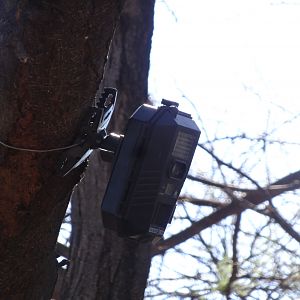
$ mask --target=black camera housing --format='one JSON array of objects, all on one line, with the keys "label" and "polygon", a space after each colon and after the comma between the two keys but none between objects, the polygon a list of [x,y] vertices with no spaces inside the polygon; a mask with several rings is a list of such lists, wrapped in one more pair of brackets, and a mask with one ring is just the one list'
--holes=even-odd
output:
[{"label": "black camera housing", "polygon": [[176,202],[185,180],[200,136],[200,131],[190,115],[178,110],[178,103],[164,100],[159,108],[145,104],[138,108],[129,120],[126,130],[115,156],[112,172],[102,203],[102,213],[104,226],[117,232],[119,236],[142,240],[162,236],[167,226],[171,222],[176,206]]}]

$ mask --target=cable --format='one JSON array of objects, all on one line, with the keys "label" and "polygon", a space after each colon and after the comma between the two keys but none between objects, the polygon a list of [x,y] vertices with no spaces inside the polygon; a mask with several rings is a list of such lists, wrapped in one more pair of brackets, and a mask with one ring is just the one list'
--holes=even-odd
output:
[{"label": "cable", "polygon": [[73,148],[82,144],[82,143],[73,144],[68,146],[55,148],[49,149],[33,149],[18,147],[11,145],[5,143],[0,140],[0,145],[1,145],[7,148],[20,151],[29,152],[41,153],[52,152],[67,150],[68,149]]}]

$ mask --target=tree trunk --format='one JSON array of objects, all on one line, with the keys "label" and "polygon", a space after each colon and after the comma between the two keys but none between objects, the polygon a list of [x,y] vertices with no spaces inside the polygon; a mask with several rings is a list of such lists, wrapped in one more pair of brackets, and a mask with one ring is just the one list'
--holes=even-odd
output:
[{"label": "tree trunk", "polygon": [[[66,1],[2,0],[0,4],[0,140],[18,147],[34,149],[49,149],[71,144],[74,138],[80,115],[92,101],[100,82],[114,28],[122,6],[122,0],[81,1],[81,0]],[[64,178],[55,175],[60,152],[38,153],[11,149],[2,145],[0,149],[0,183],[1,187],[0,210],[0,299],[50,299],[56,279],[57,265],[54,253],[54,248],[61,221],[64,215],[71,189],[79,180],[81,172],[80,168]]]},{"label": "tree trunk", "polygon": [[[72,227],[70,261],[70,265],[65,274],[61,288],[61,299],[104,299],[129,300],[142,299],[149,271],[151,259],[150,247],[149,243],[140,244],[134,241],[119,238],[112,231],[106,230],[102,227],[100,206],[111,168],[110,164],[102,162],[99,153],[94,153],[91,158],[84,178],[75,190],[72,196]],[[149,58],[153,28],[154,0],[149,1],[139,0],[128,0],[125,5],[114,39],[104,79],[105,85],[117,87],[119,91],[117,105],[110,131],[123,132],[126,123],[128,118],[138,106],[147,101],[147,83],[149,64]]]}]

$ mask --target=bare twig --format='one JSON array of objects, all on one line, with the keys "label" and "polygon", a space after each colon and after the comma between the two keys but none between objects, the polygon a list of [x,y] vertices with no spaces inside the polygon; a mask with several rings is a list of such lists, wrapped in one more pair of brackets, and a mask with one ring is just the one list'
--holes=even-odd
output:
[{"label": "bare twig", "polygon": [[[258,190],[245,188],[238,187],[234,185],[221,183],[210,180],[202,176],[197,176],[189,175],[188,174],[187,179],[205,184],[206,185],[215,187],[219,188],[223,190],[230,190],[239,192],[250,193],[255,192]],[[299,185],[300,183],[300,179],[295,179],[295,180],[289,183],[283,184],[276,184],[274,183],[270,185],[265,188],[259,188],[263,191],[267,192],[276,191],[280,191],[282,192],[295,189],[295,184],[297,184],[296,180],[299,180]]]},{"label": "bare twig", "polygon": [[300,243],[300,236],[293,228],[279,213],[270,201],[270,204],[267,209],[267,214],[271,217],[280,225],[282,229],[286,232],[293,238],[298,242]]},{"label": "bare twig", "polygon": [[237,214],[234,231],[233,235],[232,246],[232,252],[233,250],[232,259],[232,273],[227,285],[227,288],[225,292],[226,298],[229,300],[232,289],[232,283],[237,279],[238,269],[238,252],[237,248],[238,240],[238,234],[240,230],[241,219],[242,213],[238,213],[240,214]]},{"label": "bare twig", "polygon": [[223,207],[227,205],[227,203],[222,202],[214,200],[203,199],[199,199],[192,197],[187,196],[186,196],[179,197],[178,201],[190,203],[196,205],[202,206],[206,206],[216,208]]},{"label": "bare twig", "polygon": [[251,182],[259,189],[261,189],[261,186],[254,180],[248,175],[242,171],[241,170],[241,169],[234,167],[232,164],[228,163],[227,163],[222,160],[217,156],[216,157],[215,153],[204,146],[200,144],[197,145],[208,153],[216,160],[218,164],[223,165],[233,170],[237,173],[243,177],[247,178],[250,182]]}]

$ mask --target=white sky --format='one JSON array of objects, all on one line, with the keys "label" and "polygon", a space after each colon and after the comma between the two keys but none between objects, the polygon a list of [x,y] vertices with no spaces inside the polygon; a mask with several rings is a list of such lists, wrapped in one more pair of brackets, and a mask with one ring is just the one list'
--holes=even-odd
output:
[{"label": "white sky", "polygon": [[[262,102],[259,108],[256,101],[252,101],[257,97],[256,92],[267,102],[272,102],[285,106],[291,111],[300,111],[300,40],[299,36],[300,24],[300,0],[299,5],[276,5],[275,1],[253,0],[171,0],[164,2],[158,0],[156,7],[155,28],[151,61],[150,90],[154,97],[159,99],[162,97],[174,99],[180,98],[181,94],[180,90],[192,100],[196,102],[202,115],[206,112],[208,106],[218,111],[226,107],[229,111],[244,108],[247,101],[247,108],[258,113],[265,108]],[[171,13],[169,9],[174,10],[175,18]]]},{"label": "white sky", "polygon": [[[157,0],[155,15],[155,29],[152,48],[149,90],[152,98],[158,101],[163,98],[180,102],[181,109],[190,112],[196,117],[195,110],[183,95],[195,104],[203,122],[199,122],[201,129],[203,125],[211,138],[217,133],[218,136],[232,136],[245,132],[252,137],[260,135],[264,132],[279,127],[287,120],[300,113],[300,1],[252,0]],[[285,125],[284,130],[278,129],[272,137],[300,143],[299,129],[300,125],[299,119],[289,127]],[[278,163],[278,173],[292,171],[300,168],[300,161],[297,148],[294,154],[296,158],[287,163],[280,159]],[[272,160],[280,154],[275,151],[269,152]]]}]

